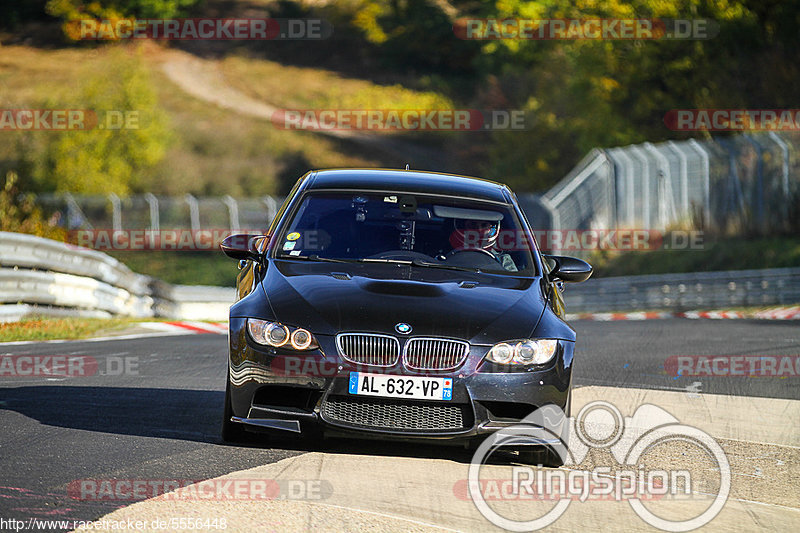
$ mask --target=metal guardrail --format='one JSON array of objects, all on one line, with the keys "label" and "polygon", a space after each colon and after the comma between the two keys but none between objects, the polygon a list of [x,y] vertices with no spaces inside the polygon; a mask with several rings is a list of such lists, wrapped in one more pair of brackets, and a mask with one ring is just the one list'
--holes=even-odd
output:
[{"label": "metal guardrail", "polygon": [[795,216],[790,206],[800,195],[800,134],[770,132],[746,134],[700,140],[672,141],[593,150],[565,177],[541,197],[540,202],[549,213],[552,229],[595,229],[632,228],[665,230],[673,225],[687,225],[720,232],[756,231],[763,234],[791,229]]},{"label": "metal guardrail", "polygon": [[0,265],[22,268],[44,270],[89,277],[138,295],[149,294],[151,278],[134,273],[126,266],[112,257],[100,252],[30,235],[6,232],[0,232]]},{"label": "metal guardrail", "polygon": [[147,276],[134,273],[125,265],[103,253],[25,234],[0,232],[0,322],[17,320],[31,315],[82,316],[98,316],[167,317],[181,319],[204,319],[227,320],[227,309],[234,300],[234,288],[171,285]]},{"label": "metal guardrail", "polygon": [[567,285],[564,295],[567,310],[571,313],[594,312],[667,310],[679,311],[739,307],[784,305],[800,303],[800,268],[708,272],[676,274],[630,276],[594,279],[582,284]]},{"label": "metal guardrail", "polygon": [[205,230],[256,230],[267,227],[279,208],[284,198],[268,196],[252,198],[214,197],[196,197],[189,194],[181,196],[159,196],[149,193],[122,198],[112,193],[105,196],[93,195],[84,196],[67,193],[41,194],[37,196],[37,203],[54,216],[58,223],[69,230],[80,229],[96,229],[112,231],[120,231],[126,229],[148,229],[155,232],[172,229],[190,229],[194,232]]},{"label": "metal guardrail", "polygon": [[111,314],[139,317],[152,316],[153,297],[146,295],[135,295],[122,288],[116,287],[93,278],[68,274],[22,269],[11,269],[1,268],[0,273],[0,299],[5,302],[10,302],[54,306],[62,308],[70,308],[105,311]]},{"label": "metal guardrail", "polygon": [[[131,272],[125,265],[104,254],[29,235],[0,232],[0,322],[17,320],[23,316],[42,314],[89,316],[121,315],[139,317],[155,316],[194,320],[203,319],[224,320],[235,297],[234,288],[172,285]],[[731,307],[783,305],[800,303],[800,268],[773,269],[635,276],[594,279],[586,283],[567,286],[564,296],[569,313],[622,311],[673,310],[677,311]]]}]

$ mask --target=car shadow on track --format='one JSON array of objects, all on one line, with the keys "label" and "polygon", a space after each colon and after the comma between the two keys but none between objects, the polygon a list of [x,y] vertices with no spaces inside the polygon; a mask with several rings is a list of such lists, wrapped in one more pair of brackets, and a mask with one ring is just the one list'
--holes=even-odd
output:
[{"label": "car shadow on track", "polygon": [[0,400],[3,404],[0,408],[17,412],[47,425],[91,431],[207,442],[218,440],[219,420],[224,398],[224,391],[109,387],[81,387],[61,385],[46,386],[39,385],[27,387],[0,388]]},{"label": "car shadow on track", "polygon": [[[245,445],[252,446],[266,446],[272,449],[282,449],[288,451],[317,452],[331,454],[343,454],[364,456],[399,457],[433,459],[446,460],[467,465],[471,462],[475,449],[461,446],[420,442],[407,442],[355,439],[355,438],[297,439],[257,435],[251,438]],[[516,461],[517,457],[513,452],[501,450],[493,453],[488,459],[487,464],[505,464]]]},{"label": "car shadow on track", "polygon": [[[200,390],[53,385],[9,388],[0,388],[0,409],[12,410],[46,425],[90,431],[147,437],[176,439],[224,445],[219,436],[220,422],[225,392]],[[322,438],[318,434],[294,439],[277,433],[249,434],[245,441],[231,446],[305,452],[442,459],[469,464],[474,450],[458,446],[436,444],[337,438]],[[492,455],[500,461],[513,459],[511,452],[500,452]]]}]

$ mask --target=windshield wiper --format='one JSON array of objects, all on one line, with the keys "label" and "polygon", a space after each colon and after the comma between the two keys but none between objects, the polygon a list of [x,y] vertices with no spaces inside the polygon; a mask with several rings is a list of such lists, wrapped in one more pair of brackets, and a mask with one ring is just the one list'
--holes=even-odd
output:
[{"label": "windshield wiper", "polygon": [[411,265],[413,261],[409,260],[395,259],[371,258],[364,258],[359,260],[359,262],[380,263],[386,263],[407,265]]},{"label": "windshield wiper", "polygon": [[360,262],[381,263],[385,263],[403,265],[412,266],[437,268],[462,271],[475,272],[481,272],[481,269],[446,264],[429,262],[419,259],[394,259],[372,258],[366,258],[359,260]]},{"label": "windshield wiper", "polygon": [[478,268],[468,267],[429,262],[418,259],[409,260],[374,258],[350,259],[340,259],[324,257],[314,254],[306,256],[291,256],[283,255],[279,257],[282,259],[292,259],[322,262],[345,263],[370,263],[393,264],[411,266],[436,268],[461,271],[474,272],[483,272]]},{"label": "windshield wiper", "polygon": [[381,263],[396,264],[400,265],[437,268],[462,271],[477,272],[481,272],[481,269],[467,267],[428,262],[418,259],[393,259],[371,258],[366,258],[359,260],[360,262]]},{"label": "windshield wiper", "polygon": [[409,262],[415,266],[422,267],[426,267],[446,269],[453,270],[473,272],[482,272],[482,270],[478,268],[452,265],[441,263],[435,263],[424,261],[419,259],[415,259]]},{"label": "windshield wiper", "polygon": [[354,263],[359,262],[359,260],[351,259],[339,259],[324,257],[322,257],[316,254],[312,254],[307,256],[300,256],[302,255],[292,256],[283,254],[278,258],[283,259],[293,259],[320,262],[347,263]]}]

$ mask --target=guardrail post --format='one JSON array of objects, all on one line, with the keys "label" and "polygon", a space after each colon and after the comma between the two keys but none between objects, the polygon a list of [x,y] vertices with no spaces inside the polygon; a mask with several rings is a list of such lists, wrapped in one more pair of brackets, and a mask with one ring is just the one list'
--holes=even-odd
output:
[{"label": "guardrail post", "polygon": [[783,154],[782,169],[782,187],[784,198],[783,206],[784,218],[784,222],[788,221],[789,207],[789,167],[790,163],[789,158],[790,157],[788,145],[776,132],[769,132],[770,137],[781,149]]},{"label": "guardrail post", "polygon": [[231,231],[238,231],[239,227],[239,222],[238,205],[235,199],[229,195],[225,195],[222,200],[228,208],[229,216],[229,223]]},{"label": "guardrail post", "polygon": [[617,196],[615,184],[616,184],[615,167],[609,155],[606,150],[600,150],[601,153],[604,159],[606,171],[605,175],[606,195],[606,201],[608,205],[608,211],[605,230],[616,226],[617,221]]},{"label": "guardrail post", "polygon": [[643,166],[642,179],[643,190],[642,199],[643,211],[642,215],[643,221],[643,229],[651,229],[650,208],[650,184],[649,159],[639,146],[635,145],[631,145],[629,148],[641,161]]},{"label": "guardrail post", "polygon": [[682,151],[677,143],[673,141],[669,141],[667,144],[677,155],[680,161],[681,183],[681,198],[682,208],[685,216],[689,214],[690,208],[688,194],[688,159],[685,153]]},{"label": "guardrail post", "polygon": [[657,185],[657,189],[659,196],[663,196],[667,198],[659,198],[658,204],[659,222],[661,229],[665,229],[669,223],[669,219],[668,207],[671,207],[673,218],[677,218],[673,199],[671,183],[672,179],[669,167],[669,162],[664,155],[660,153],[652,143],[644,143],[644,148],[652,154],[657,162],[657,166],[659,179]]},{"label": "guardrail post", "polygon": [[278,207],[277,201],[273,197],[268,195],[263,198],[263,202],[265,203],[267,211],[267,226],[269,226],[277,213]]},{"label": "guardrail post", "polygon": [[155,239],[156,235],[160,230],[160,224],[158,204],[158,199],[151,193],[145,193],[145,199],[149,206],[150,216],[150,232],[149,239],[151,248],[155,248]]},{"label": "guardrail post", "polygon": [[757,157],[756,174],[757,180],[756,189],[756,210],[757,226],[760,232],[764,232],[766,227],[764,217],[764,190],[763,167],[763,146],[750,135],[746,133],[742,136],[753,146],[756,151]]},{"label": "guardrail post", "polygon": [[68,192],[64,194],[67,204],[67,223],[68,229],[75,227],[80,227],[84,225],[88,226],[89,230],[94,228],[72,195]]},{"label": "guardrail post", "polygon": [[[625,148],[618,148],[613,151],[613,157],[618,157],[624,169],[624,177],[625,185],[623,189],[625,200],[625,216],[626,224],[630,227],[635,226],[635,205],[633,161],[627,153]],[[620,206],[617,206],[619,218]],[[616,181],[619,183],[619,179]]]},{"label": "guardrail post", "polygon": [[199,207],[197,199],[191,194],[187,193],[184,197],[185,201],[188,205],[190,213],[190,224],[193,234],[195,234],[199,231],[200,227],[199,211]]},{"label": "guardrail post", "polygon": [[112,206],[112,228],[114,233],[120,232],[122,223],[121,220],[121,202],[119,196],[112,192],[107,196]]},{"label": "guardrail post", "polygon": [[704,188],[704,205],[703,205],[705,224],[710,227],[711,221],[710,196],[710,158],[709,154],[703,146],[695,139],[690,139],[688,142],[700,155],[703,160]]},{"label": "guardrail post", "polygon": [[726,188],[726,208],[729,208],[733,213],[738,207],[740,217],[744,215],[745,211],[745,205],[738,170],[737,153],[735,147],[726,139],[717,139],[716,142],[725,149],[728,153],[729,170],[728,175],[728,185]]}]

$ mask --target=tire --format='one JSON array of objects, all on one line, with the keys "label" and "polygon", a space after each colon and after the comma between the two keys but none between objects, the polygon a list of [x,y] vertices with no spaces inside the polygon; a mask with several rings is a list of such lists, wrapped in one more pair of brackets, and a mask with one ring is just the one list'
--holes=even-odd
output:
[{"label": "tire", "polygon": [[527,450],[519,450],[519,458],[521,463],[537,466],[542,465],[543,467],[556,468],[563,466],[564,462],[561,458],[555,451],[548,447],[543,446]]},{"label": "tire", "polygon": [[[549,447],[545,446],[522,449],[518,450],[520,462],[524,464],[539,466],[540,464],[544,467],[557,468],[564,466],[564,461],[556,451]],[[572,391],[570,387],[564,411],[565,417],[571,417],[571,407]],[[566,441],[570,440],[568,432],[566,436]]]},{"label": "tire", "polygon": [[221,427],[221,437],[224,442],[233,443],[241,443],[248,440],[248,435],[242,424],[236,423],[231,421],[232,414],[230,378],[226,377],[226,386],[224,406]]}]

